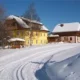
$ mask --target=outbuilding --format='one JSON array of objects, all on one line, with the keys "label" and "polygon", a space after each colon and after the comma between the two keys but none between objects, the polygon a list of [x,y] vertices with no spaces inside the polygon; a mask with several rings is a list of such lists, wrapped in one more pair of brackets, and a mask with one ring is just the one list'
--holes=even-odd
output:
[{"label": "outbuilding", "polygon": [[71,23],[63,23],[56,25],[52,32],[52,34],[57,35],[59,35],[58,41],[60,41],[72,43],[79,43],[80,41],[80,23],[78,22],[75,22]]},{"label": "outbuilding", "polygon": [[19,38],[12,38],[8,40],[8,41],[10,48],[19,48],[24,47],[24,41],[26,40]]}]

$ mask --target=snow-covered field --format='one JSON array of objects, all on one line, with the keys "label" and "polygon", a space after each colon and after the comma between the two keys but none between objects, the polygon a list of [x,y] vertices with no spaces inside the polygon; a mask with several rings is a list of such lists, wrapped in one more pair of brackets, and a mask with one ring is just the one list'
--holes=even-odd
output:
[{"label": "snow-covered field", "polygon": [[78,43],[71,43],[73,44],[67,43],[54,43],[50,44],[37,46],[33,46],[25,48],[19,49],[4,49],[6,50],[0,49],[0,80],[80,80],[80,68],[79,70],[80,66],[80,44]]}]

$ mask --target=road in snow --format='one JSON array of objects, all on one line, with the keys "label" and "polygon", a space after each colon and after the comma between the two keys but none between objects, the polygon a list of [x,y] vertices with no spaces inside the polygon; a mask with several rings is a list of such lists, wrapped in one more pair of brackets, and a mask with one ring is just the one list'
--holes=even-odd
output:
[{"label": "road in snow", "polygon": [[[37,71],[41,69],[41,70],[45,71],[43,69],[44,65],[45,67],[47,62],[48,63],[51,60],[52,63],[48,65],[52,68],[50,65],[54,64],[54,60],[57,64],[57,62],[62,61],[66,59],[79,53],[80,51],[79,49],[80,45],[80,44],[74,44],[76,43],[71,44],[65,43],[66,44],[60,43],[58,44],[50,44],[38,46],[34,46],[26,48],[21,49],[11,50],[10,51],[6,49],[7,50],[1,50],[0,52],[1,57],[0,55],[0,80],[38,80],[42,80],[42,78],[40,79],[41,75],[39,75],[38,76]],[[48,77],[50,76],[51,78],[50,73],[51,75],[50,71],[47,70]],[[43,80],[47,79],[45,80],[52,80],[52,78],[46,79],[47,78],[43,79]],[[53,78],[56,80],[59,80],[57,79]],[[1,55],[2,52],[3,55]],[[44,75],[43,77],[45,77]]]}]

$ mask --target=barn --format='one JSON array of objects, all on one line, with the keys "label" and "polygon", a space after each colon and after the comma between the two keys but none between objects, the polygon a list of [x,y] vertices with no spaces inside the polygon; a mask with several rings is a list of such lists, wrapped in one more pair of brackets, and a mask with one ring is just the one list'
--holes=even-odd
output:
[{"label": "barn", "polygon": [[59,35],[59,38],[58,36],[57,40],[54,41],[59,41],[60,43],[60,41],[72,43],[79,43],[80,41],[80,23],[78,22],[73,22],[71,23],[65,23],[57,24],[53,30],[52,33],[54,35]]}]

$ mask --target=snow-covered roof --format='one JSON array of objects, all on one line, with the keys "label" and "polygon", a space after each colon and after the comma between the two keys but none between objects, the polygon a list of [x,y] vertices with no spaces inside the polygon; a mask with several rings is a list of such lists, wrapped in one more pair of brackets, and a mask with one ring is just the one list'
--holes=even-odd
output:
[{"label": "snow-covered roof", "polygon": [[9,42],[20,41],[24,42],[26,40],[19,38],[12,38],[7,41]]},{"label": "snow-covered roof", "polygon": [[30,26],[29,26],[25,23],[26,22],[22,20],[24,20],[31,21],[29,22],[40,24],[42,25],[40,30],[50,31],[42,24],[42,23],[34,20],[30,20],[23,17],[18,17],[13,15],[9,15],[11,16],[7,17],[7,20],[15,19],[19,25],[20,25],[24,28],[30,28]]},{"label": "snow-covered roof", "polygon": [[38,21],[34,20],[32,20],[22,17],[20,17],[20,18],[28,21],[34,23],[43,25],[42,24],[42,23]]},{"label": "snow-covered roof", "polygon": [[41,27],[41,30],[49,31],[43,24]]},{"label": "snow-covered roof", "polygon": [[49,37],[59,37],[59,35],[56,35],[50,34]]},{"label": "snow-covered roof", "polygon": [[15,19],[20,26],[24,28],[29,28],[29,26],[20,18],[16,16],[12,15],[11,15],[7,17],[8,20],[13,19]]},{"label": "snow-covered roof", "polygon": [[34,20],[31,21],[31,22],[39,24],[43,24],[41,22]]},{"label": "snow-covered roof", "polygon": [[64,23],[56,25],[52,32],[54,33],[63,32],[69,32],[80,31],[80,23],[78,22],[75,22],[71,23]]}]

